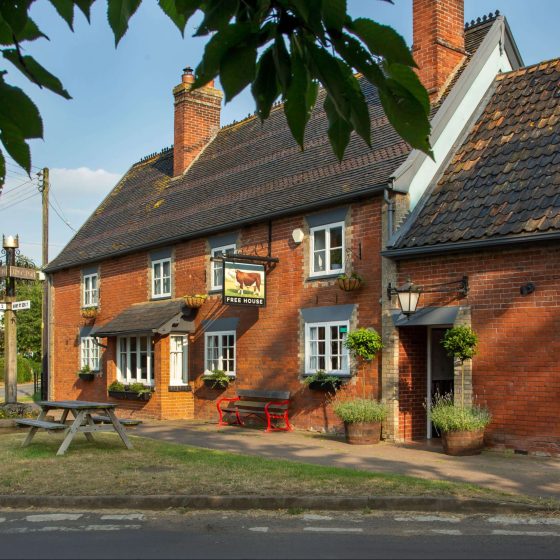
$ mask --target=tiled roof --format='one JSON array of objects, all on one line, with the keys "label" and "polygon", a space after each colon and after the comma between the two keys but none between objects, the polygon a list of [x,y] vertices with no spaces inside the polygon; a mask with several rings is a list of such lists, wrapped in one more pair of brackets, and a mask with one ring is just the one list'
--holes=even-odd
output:
[{"label": "tiled roof", "polygon": [[498,76],[495,84],[496,88],[483,112],[404,236],[396,243],[395,249],[403,249],[500,238],[507,239],[560,231],[560,58]]},{"label": "tiled roof", "polygon": [[[223,128],[186,173],[181,178],[173,179],[173,150],[165,150],[134,165],[63,250],[45,269],[49,272],[155,246],[235,228],[240,225],[349,200],[373,192],[387,184],[391,175],[407,157],[411,149],[395,132],[384,115],[376,89],[363,79],[362,86],[369,106],[372,125],[372,149],[353,133],[342,164],[334,157],[327,135],[327,118],[322,107],[324,92],[320,93],[315,109],[306,130],[305,151],[301,151],[291,136],[281,104],[274,108],[269,119],[262,124],[256,116]],[[474,32],[476,27],[466,31],[467,43]]]}]

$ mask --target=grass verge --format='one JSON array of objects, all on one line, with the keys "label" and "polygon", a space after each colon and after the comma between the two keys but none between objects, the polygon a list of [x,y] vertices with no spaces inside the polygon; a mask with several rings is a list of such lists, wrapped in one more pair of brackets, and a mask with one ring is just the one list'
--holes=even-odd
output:
[{"label": "grass verge", "polygon": [[319,466],[283,460],[274,460],[197,448],[132,436],[134,450],[126,450],[115,434],[97,434],[95,446],[77,436],[66,455],[60,458],[55,455],[61,441],[61,434],[38,433],[30,447],[20,448],[26,433],[4,435],[0,440],[0,494],[9,495],[145,495],[168,494],[197,495],[339,495],[348,496],[367,495],[390,496],[453,496],[538,504],[539,500],[489,489],[470,484],[426,480],[408,476],[360,471],[352,469]]}]

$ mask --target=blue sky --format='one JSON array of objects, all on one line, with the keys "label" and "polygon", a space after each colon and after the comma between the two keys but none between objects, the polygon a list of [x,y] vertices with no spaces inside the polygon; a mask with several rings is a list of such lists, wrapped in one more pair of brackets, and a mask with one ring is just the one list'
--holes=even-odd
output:
[{"label": "blue sky", "polygon": [[[22,79],[14,68],[6,66],[8,82],[23,88],[37,104],[43,117],[45,130],[44,140],[32,141],[33,164],[36,168],[51,167],[52,204],[62,219],[52,209],[50,233],[50,259],[54,257],[131,165],[143,156],[173,144],[173,119],[172,88],[180,81],[181,69],[187,65],[195,66],[200,60],[205,40],[191,38],[196,21],[189,24],[184,38],[152,0],[146,0],[130,22],[130,29],[116,49],[106,18],[106,2],[99,0],[93,6],[91,24],[77,11],[73,34],[46,0],[39,0],[33,7],[32,16],[51,40],[39,40],[28,46],[28,52],[60,79],[74,99],[67,101]],[[467,20],[498,10],[506,16],[526,65],[560,56],[557,26],[560,19],[560,2],[556,0],[465,0],[465,16]],[[10,163],[8,177],[0,203],[0,231],[7,234],[20,233],[22,251],[40,263],[40,202],[35,180],[30,183],[14,163]],[[378,0],[349,0],[349,11],[354,16],[366,16],[395,27],[410,45],[412,34],[412,0],[394,0],[394,6]],[[222,124],[241,119],[255,110],[249,92],[245,92],[222,109]]]}]

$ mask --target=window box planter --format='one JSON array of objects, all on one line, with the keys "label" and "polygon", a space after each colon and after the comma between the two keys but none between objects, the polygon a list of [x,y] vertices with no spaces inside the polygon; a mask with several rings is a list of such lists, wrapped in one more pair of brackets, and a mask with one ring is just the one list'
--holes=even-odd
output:
[{"label": "window box planter", "polygon": [[88,307],[86,308],[82,308],[81,311],[81,316],[85,319],[95,319],[97,316],[98,311],[96,307]]},{"label": "window box planter", "polygon": [[189,385],[177,385],[173,386],[168,386],[168,392],[192,392],[192,387]]},{"label": "window box planter", "polygon": [[183,297],[186,305],[190,308],[199,308],[203,305],[207,298],[207,294],[195,294],[193,295],[187,295]]},{"label": "window box planter", "polygon": [[150,400],[153,392],[144,392],[140,393],[133,391],[123,390],[125,391],[109,390],[108,391],[109,396],[116,399],[125,400],[143,401],[146,402]]},{"label": "window box planter", "polygon": [[334,393],[339,390],[342,384],[342,379],[338,379],[334,381],[311,381],[308,385],[309,389],[313,391],[321,391],[327,393]]},{"label": "window box planter", "polygon": [[359,277],[355,277],[352,276],[348,277],[337,277],[337,284],[340,289],[348,292],[353,291],[358,289],[362,286],[363,280]]},{"label": "window box planter", "polygon": [[95,374],[93,373],[78,373],[78,377],[83,381],[93,381],[95,377]]},{"label": "window box planter", "polygon": [[201,377],[206,387],[219,390],[225,390],[235,379],[231,377],[221,370],[214,370],[212,373],[206,374]]}]

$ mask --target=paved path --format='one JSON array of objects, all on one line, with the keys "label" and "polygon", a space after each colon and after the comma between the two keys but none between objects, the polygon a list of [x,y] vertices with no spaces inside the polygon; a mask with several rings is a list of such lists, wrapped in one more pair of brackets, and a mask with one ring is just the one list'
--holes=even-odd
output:
[{"label": "paved path", "polygon": [[12,511],[0,511],[0,558],[75,559],[80,558],[211,558],[336,558],[545,558],[558,559],[560,548],[560,517],[434,515],[399,513],[369,514],[332,512],[308,513],[280,512],[160,512],[156,514],[140,512],[28,511]]},{"label": "paved path", "polygon": [[273,458],[279,458],[331,466],[347,467],[433,479],[472,483],[501,490],[534,496],[560,499],[560,459],[532,457],[494,452],[486,452],[479,456],[465,457],[453,457],[445,455],[438,444],[430,446],[421,444],[399,445],[384,443],[373,446],[352,446],[339,439],[301,431],[266,433],[260,430],[234,427],[218,427],[214,424],[191,421],[147,421],[137,428],[134,433],[142,436],[200,447]]},{"label": "paved path", "polygon": [[[29,383],[22,383],[17,385],[17,390],[18,400],[25,397],[32,398],[34,393],[34,386],[33,382]],[[3,382],[0,382],[0,402],[4,402],[5,392],[5,387]]]}]

